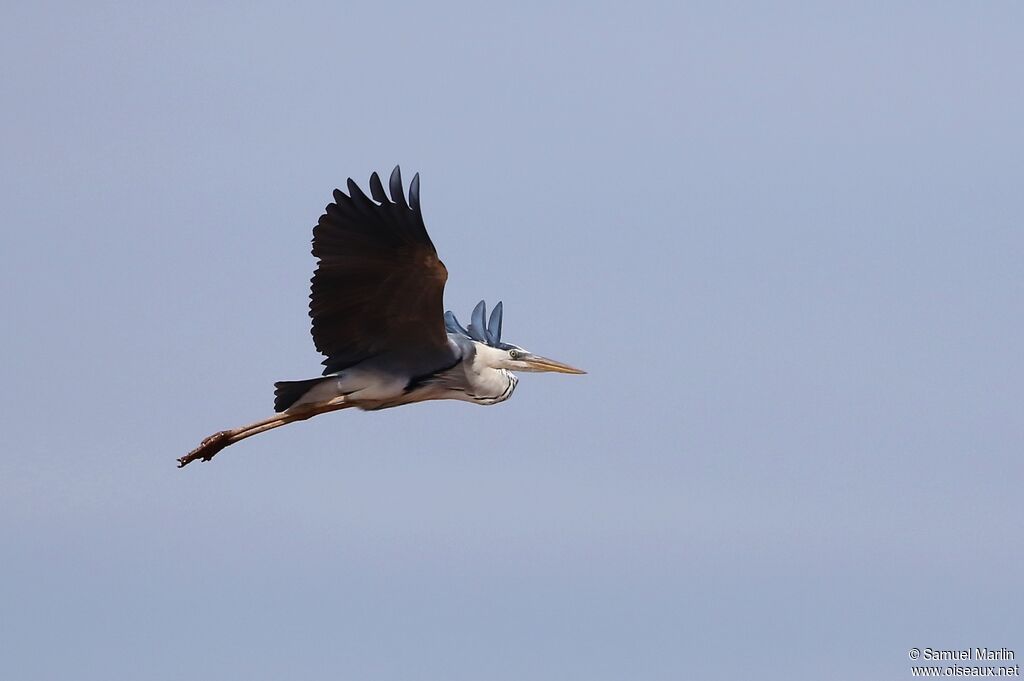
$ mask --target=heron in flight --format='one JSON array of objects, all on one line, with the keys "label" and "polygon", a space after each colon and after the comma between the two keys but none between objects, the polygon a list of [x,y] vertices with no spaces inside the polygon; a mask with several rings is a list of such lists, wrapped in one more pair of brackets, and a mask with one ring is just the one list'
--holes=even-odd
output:
[{"label": "heron in flight", "polygon": [[377,173],[370,175],[370,198],[349,178],[347,195],[338,189],[313,230],[312,253],[319,260],[311,282],[310,313],[315,348],[325,356],[323,377],[275,383],[275,415],[248,425],[215,433],[177,462],[180,468],[198,459],[207,461],[229,445],[262,432],[328,412],[353,407],[373,411],[428,400],[455,399],[489,406],[509,399],[519,382],[513,371],[581,374],[586,372],[502,341],[502,302],[496,305],[488,317],[484,300],[474,308],[467,328],[450,312],[443,311],[443,291],[448,273],[426,231],[420,208],[418,173],[412,180],[407,202],[399,167],[390,176],[388,197]]}]

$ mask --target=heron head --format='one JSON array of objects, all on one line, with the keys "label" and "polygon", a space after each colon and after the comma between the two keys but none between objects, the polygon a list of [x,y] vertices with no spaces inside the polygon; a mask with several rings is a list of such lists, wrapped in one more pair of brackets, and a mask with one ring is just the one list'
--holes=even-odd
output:
[{"label": "heron head", "polygon": [[484,301],[480,301],[474,309],[468,329],[463,327],[450,311],[445,313],[446,327],[449,333],[459,334],[477,342],[482,355],[489,366],[515,371],[528,372],[553,372],[573,374],[585,374],[585,371],[543,356],[536,355],[525,349],[515,345],[501,342],[502,310],[502,302],[497,303],[488,320]]}]

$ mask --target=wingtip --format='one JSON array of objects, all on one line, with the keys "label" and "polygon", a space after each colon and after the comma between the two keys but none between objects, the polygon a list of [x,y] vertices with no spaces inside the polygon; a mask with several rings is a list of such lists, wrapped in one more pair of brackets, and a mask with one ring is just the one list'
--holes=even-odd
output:
[{"label": "wingtip", "polygon": [[381,204],[388,203],[388,199],[383,187],[379,174],[375,171],[371,173],[369,182],[371,194],[374,200]]},{"label": "wingtip", "polygon": [[471,315],[470,324],[468,328],[470,335],[473,339],[483,343],[489,343],[487,328],[486,305],[485,301],[481,300],[474,308]]},{"label": "wingtip", "polygon": [[396,165],[390,177],[389,182],[391,194],[391,198],[394,203],[404,206],[408,205],[405,198],[401,175],[400,166]]},{"label": "wingtip", "polygon": [[492,345],[496,346],[500,343],[502,328],[503,305],[500,300],[494,307],[488,320],[487,333],[489,341]]},{"label": "wingtip", "polygon": [[419,172],[415,173],[411,183],[409,193],[410,203],[410,207],[418,211],[420,202],[419,196],[420,186],[420,177]]}]

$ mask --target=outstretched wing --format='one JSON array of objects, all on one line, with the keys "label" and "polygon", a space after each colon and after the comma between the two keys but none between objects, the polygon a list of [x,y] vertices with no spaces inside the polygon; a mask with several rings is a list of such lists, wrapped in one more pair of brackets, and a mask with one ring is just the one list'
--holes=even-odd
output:
[{"label": "outstretched wing", "polygon": [[313,231],[313,254],[319,261],[313,277],[310,307],[313,340],[318,351],[326,356],[324,374],[333,373],[375,357],[383,364],[423,372],[451,363],[443,315],[443,289],[448,275],[427,233],[420,210],[418,173],[412,181],[407,204],[399,168],[395,168],[390,178],[390,199],[376,172],[370,177],[371,200],[350,178],[347,183],[348,194],[334,190],[334,203],[328,205]]}]

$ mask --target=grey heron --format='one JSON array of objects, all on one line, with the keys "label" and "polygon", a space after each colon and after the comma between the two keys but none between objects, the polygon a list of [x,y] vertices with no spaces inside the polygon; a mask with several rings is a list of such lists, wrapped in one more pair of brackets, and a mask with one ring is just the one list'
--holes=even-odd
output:
[{"label": "grey heron", "polygon": [[275,415],[247,425],[214,433],[177,462],[180,468],[196,460],[209,461],[225,447],[262,432],[328,412],[353,407],[365,410],[378,410],[427,400],[454,399],[489,406],[509,399],[519,382],[513,371],[581,374],[586,372],[502,341],[502,302],[488,314],[483,300],[474,308],[467,328],[443,308],[443,291],[448,275],[426,230],[420,208],[419,175],[413,176],[407,202],[399,167],[390,176],[388,196],[377,173],[371,174],[369,198],[351,178],[347,182],[348,194],[338,190],[313,230],[312,252],[318,262],[312,279],[309,311],[315,348],[326,357],[321,378],[275,382]]}]

